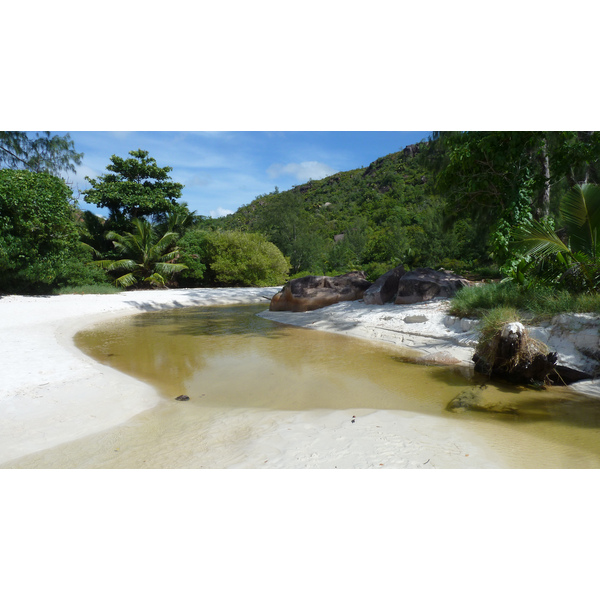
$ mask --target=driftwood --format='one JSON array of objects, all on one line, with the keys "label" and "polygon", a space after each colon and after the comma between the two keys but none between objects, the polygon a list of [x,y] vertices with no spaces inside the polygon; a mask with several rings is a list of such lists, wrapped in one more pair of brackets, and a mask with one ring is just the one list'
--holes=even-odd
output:
[{"label": "driftwood", "polygon": [[564,385],[591,378],[589,374],[557,364],[558,356],[557,352],[549,352],[547,346],[541,342],[529,336],[524,326],[520,322],[507,323],[492,338],[480,342],[473,357],[476,371],[492,376],[500,377],[514,383],[535,384],[547,384]]}]

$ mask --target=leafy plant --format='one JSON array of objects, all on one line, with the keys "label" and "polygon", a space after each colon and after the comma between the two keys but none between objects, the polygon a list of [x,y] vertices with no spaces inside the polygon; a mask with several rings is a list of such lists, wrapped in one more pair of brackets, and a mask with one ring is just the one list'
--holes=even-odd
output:
[{"label": "leafy plant", "polygon": [[567,312],[600,313],[600,294],[575,294],[566,289],[558,290],[552,287],[537,283],[526,288],[510,281],[500,283],[491,283],[475,286],[465,287],[458,291],[451,301],[449,311],[452,315],[462,317],[482,317],[492,310],[501,307],[508,308],[518,311],[522,319],[525,314],[535,320],[547,319],[555,315]]},{"label": "leafy plant", "polygon": [[126,272],[115,279],[115,285],[126,288],[143,283],[156,287],[165,287],[176,274],[188,267],[183,264],[179,264],[175,262],[180,256],[179,250],[175,245],[178,235],[173,232],[168,232],[160,237],[153,225],[144,219],[132,219],[133,231],[122,234],[112,231],[107,234],[107,238],[112,241],[115,248],[122,256],[127,257],[116,260],[110,259],[95,261],[93,263],[111,272],[117,273],[122,271]]},{"label": "leafy plant", "polygon": [[207,277],[209,282],[219,285],[246,286],[255,286],[259,287],[277,285],[284,283],[290,268],[290,263],[275,245],[267,241],[263,235],[229,231],[207,233],[204,242],[204,255],[208,268]]},{"label": "leafy plant", "polygon": [[72,257],[78,246],[78,235],[73,216],[72,192],[62,179],[46,173],[35,173],[25,170],[2,169],[0,173],[0,291],[28,292],[46,291],[55,284],[63,263]]},{"label": "leafy plant", "polygon": [[549,221],[533,222],[519,227],[515,232],[514,248],[525,256],[531,257],[540,268],[541,277],[546,271],[546,280],[553,280],[559,283],[568,283],[572,288],[573,284],[586,292],[598,289],[600,282],[600,240],[598,235],[600,227],[600,186],[592,184],[575,185],[562,199],[560,205],[560,213],[566,229],[566,238],[561,237]]},{"label": "leafy plant", "polygon": [[182,282],[187,286],[198,286],[202,285],[206,268],[206,241],[207,231],[199,227],[195,227],[188,230],[181,238],[178,242],[181,254],[181,262],[188,267],[181,275]]}]

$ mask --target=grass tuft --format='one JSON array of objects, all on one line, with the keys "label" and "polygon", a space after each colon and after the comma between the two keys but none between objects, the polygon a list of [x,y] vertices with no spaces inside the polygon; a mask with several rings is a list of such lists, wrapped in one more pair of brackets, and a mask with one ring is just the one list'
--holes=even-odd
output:
[{"label": "grass tuft", "polygon": [[572,294],[566,290],[557,290],[543,286],[524,288],[510,282],[503,283],[492,283],[464,288],[458,291],[451,302],[449,313],[453,316],[482,318],[488,312],[500,307],[509,308],[518,312],[519,316],[516,320],[523,320],[524,315],[533,315],[534,322],[548,319],[555,315],[565,313],[600,313],[600,294]]}]

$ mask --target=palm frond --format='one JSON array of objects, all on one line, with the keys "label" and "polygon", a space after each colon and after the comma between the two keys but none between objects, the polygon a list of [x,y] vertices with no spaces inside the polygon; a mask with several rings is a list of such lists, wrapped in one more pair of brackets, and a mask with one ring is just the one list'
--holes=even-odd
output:
[{"label": "palm frond", "polygon": [[98,261],[101,262],[108,262],[110,263],[107,267],[103,267],[109,271],[126,270],[132,271],[140,266],[134,260],[128,259],[120,259],[122,260],[110,261]]},{"label": "palm frond", "polygon": [[166,287],[166,283],[165,280],[159,273],[155,272],[150,276],[144,279],[144,281],[149,283],[154,286],[159,287]]},{"label": "palm frond", "polygon": [[560,207],[561,215],[566,225],[573,248],[582,250],[592,256],[596,256],[598,252],[598,233],[600,229],[600,187],[592,184],[584,184],[576,186],[567,192],[561,200]]},{"label": "palm frond", "polygon": [[99,258],[102,254],[92,246],[82,241],[80,241],[80,246],[91,252],[92,256]]},{"label": "palm frond", "polygon": [[156,253],[157,255],[161,255],[171,246],[175,243],[179,236],[176,232],[167,232],[161,239],[152,246],[151,251]]},{"label": "palm frond", "polygon": [[179,257],[180,253],[179,249],[176,249],[168,253],[161,256],[160,255],[160,260],[163,262],[168,262],[173,261]]},{"label": "palm frond", "polygon": [[102,260],[92,261],[91,264],[98,266],[106,270],[110,270],[110,266],[114,263],[114,261],[109,259],[104,259]]},{"label": "palm frond", "polygon": [[170,276],[188,268],[185,264],[161,263],[156,263],[155,268],[155,272],[169,276]]},{"label": "palm frond", "polygon": [[114,231],[108,231],[105,236],[107,240],[114,241],[122,242],[124,238],[124,236]]},{"label": "palm frond", "polygon": [[542,222],[534,222],[515,229],[513,247],[525,255],[541,258],[558,254],[559,253],[567,255],[571,253],[570,249],[559,237],[549,224]]},{"label": "palm frond", "polygon": [[120,277],[115,280],[115,285],[117,285],[125,288],[136,284],[137,280],[132,273],[128,273]]}]

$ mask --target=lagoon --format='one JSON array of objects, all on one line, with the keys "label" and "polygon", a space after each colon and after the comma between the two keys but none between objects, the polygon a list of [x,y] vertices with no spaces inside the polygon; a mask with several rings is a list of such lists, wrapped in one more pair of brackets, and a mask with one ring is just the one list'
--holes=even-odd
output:
[{"label": "lagoon", "polygon": [[[423,415],[442,420],[453,429],[484,441],[492,454],[501,458],[501,465],[516,468],[598,468],[600,464],[600,402],[565,389],[538,390],[494,384],[465,367],[446,367],[415,364],[409,351],[390,345],[285,325],[256,317],[262,306],[239,306],[186,308],[139,314],[99,324],[76,335],[76,344],[96,360],[155,386],[165,401],[120,426],[20,458],[5,467],[88,468],[188,468],[236,466],[235,460],[224,464],[218,460],[218,450],[240,448],[240,455],[247,451],[247,442],[264,432],[253,415],[300,415],[320,411],[325,415],[344,414],[349,436],[362,423],[377,427],[372,420],[381,411],[389,411],[401,421]],[[487,403],[514,408],[513,413],[469,411],[454,414],[445,410],[448,403],[463,391],[476,390]],[[183,403],[173,399],[183,393],[191,398]],[[450,452],[453,444],[449,437],[446,452]],[[390,456],[382,465],[395,464]],[[438,466],[448,466],[438,459]]]}]

